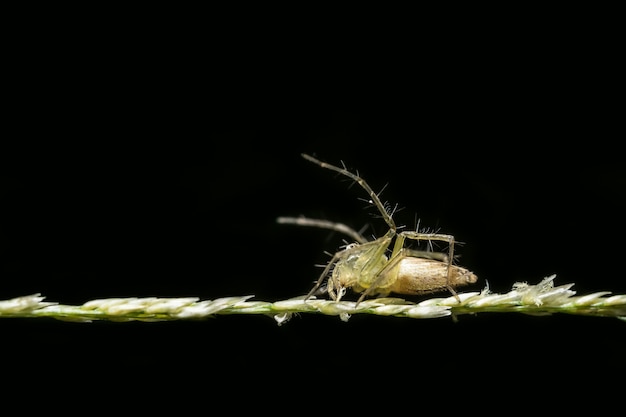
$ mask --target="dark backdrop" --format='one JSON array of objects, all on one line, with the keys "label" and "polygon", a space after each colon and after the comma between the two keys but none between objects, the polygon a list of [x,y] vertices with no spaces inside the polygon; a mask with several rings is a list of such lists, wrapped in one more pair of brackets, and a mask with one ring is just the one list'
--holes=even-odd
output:
[{"label": "dark backdrop", "polygon": [[[386,227],[361,200],[362,190],[299,157],[302,151],[358,171],[384,199],[403,208],[395,216],[400,225],[430,227],[457,236],[459,262],[480,276],[474,290],[508,291],[515,281],[535,282],[557,273],[556,284],[573,283],[580,294],[598,291],[626,292],[622,269],[626,173],[622,156],[623,123],[612,101],[618,73],[608,53],[591,69],[576,71],[573,59],[543,56],[524,66],[512,57],[496,69],[488,65],[406,67],[377,75],[333,69],[331,59],[305,75],[297,69],[310,62],[304,59],[272,72],[267,66],[274,58],[261,54],[234,64],[223,60],[207,66],[183,54],[166,72],[157,61],[130,55],[110,66],[86,55],[83,67],[63,66],[64,56],[56,54],[44,70],[31,66],[16,69],[20,74],[19,92],[12,96],[2,153],[0,240],[1,299],[36,293],[63,304],[79,304],[95,298],[138,296],[196,296],[207,299],[233,295],[254,295],[257,300],[273,301],[307,293],[320,270],[314,267],[340,246],[341,238],[330,232],[275,224],[275,217],[304,215],[343,222],[379,235]],[[624,322],[607,317],[484,315],[425,320],[356,316],[345,324],[335,317],[300,315],[282,327],[264,316],[222,316],[202,322],[76,324],[44,319],[0,320],[4,357],[23,368],[21,383],[35,379],[75,381],[86,390],[126,393],[155,384],[166,388],[150,402],[158,403],[183,394],[201,402],[218,400],[224,392],[245,399],[261,388],[267,404],[256,398],[254,408],[277,407],[276,398],[297,398],[298,407],[322,406],[350,391],[347,403],[410,402],[413,395],[455,397],[466,391],[477,403],[503,380],[510,384],[529,377],[537,383],[527,389],[538,392],[550,380],[582,389],[624,371]],[[524,385],[518,382],[500,394],[515,396]],[[110,391],[100,381],[115,380]]]}]

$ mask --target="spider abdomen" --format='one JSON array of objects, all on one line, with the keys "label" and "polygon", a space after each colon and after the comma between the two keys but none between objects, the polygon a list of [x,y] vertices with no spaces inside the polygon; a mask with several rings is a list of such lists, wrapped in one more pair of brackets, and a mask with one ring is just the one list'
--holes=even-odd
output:
[{"label": "spider abdomen", "polygon": [[[401,260],[395,268],[390,272],[392,284],[386,289],[391,292],[401,294],[414,295],[435,292],[467,285],[477,281],[477,276],[467,269],[436,260],[412,257],[408,257]],[[448,267],[450,270],[448,279]]]}]

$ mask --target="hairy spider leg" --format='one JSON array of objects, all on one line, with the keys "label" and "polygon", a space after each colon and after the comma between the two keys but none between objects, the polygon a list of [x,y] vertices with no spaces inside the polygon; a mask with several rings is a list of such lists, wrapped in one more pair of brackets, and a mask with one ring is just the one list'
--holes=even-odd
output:
[{"label": "hairy spider leg", "polygon": [[447,243],[449,248],[447,255],[439,252],[417,251],[417,252],[429,254],[428,256],[419,256],[423,257],[436,259],[451,265],[454,254],[455,237],[451,235],[435,233],[427,233],[412,231],[404,231],[399,233],[393,249],[392,256],[404,247],[405,239],[412,239],[418,241],[443,241]]},{"label": "hairy spider leg", "polygon": [[454,252],[455,238],[453,235],[433,233],[422,233],[414,231],[403,231],[398,235],[398,240],[403,240],[406,238],[416,240],[427,240],[431,241],[434,240],[447,242],[449,250],[448,252],[447,267],[447,288],[460,304],[461,301],[457,293],[451,285],[451,268],[454,257]]},{"label": "hairy spider leg", "polygon": [[277,222],[281,224],[291,224],[301,226],[307,226],[333,230],[345,234],[350,237],[355,241],[362,244],[369,241],[359,232],[353,229],[349,226],[345,224],[319,219],[315,219],[303,217],[278,217]]},{"label": "hairy spider leg", "polygon": [[383,218],[395,235],[397,228],[395,223],[391,216],[387,211],[377,195],[366,182],[363,178],[347,170],[319,160],[306,154],[302,154],[302,157],[324,168],[335,171],[353,180],[361,186],[368,194],[371,200],[383,217]]},{"label": "hairy spider leg", "polygon": [[[372,282],[371,286],[363,292],[357,301],[357,305],[374,289],[378,287],[385,277],[385,274],[398,264],[404,258],[409,257],[432,258],[447,263],[447,282],[446,287],[457,299],[460,302],[457,292],[453,288],[451,284],[451,268],[454,255],[454,247],[455,239],[452,235],[433,233],[423,233],[411,231],[403,231],[398,234],[388,264],[380,271],[376,280]],[[404,247],[404,243],[407,238],[419,241],[423,240],[432,241],[434,240],[447,242],[449,248],[448,255],[435,252],[431,252],[412,250]]]}]

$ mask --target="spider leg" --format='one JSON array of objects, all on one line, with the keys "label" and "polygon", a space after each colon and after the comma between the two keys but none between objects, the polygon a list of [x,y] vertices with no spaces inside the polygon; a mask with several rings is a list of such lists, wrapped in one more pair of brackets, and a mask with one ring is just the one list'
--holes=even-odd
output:
[{"label": "spider leg", "polygon": [[342,257],[345,251],[341,251],[336,253],[328,263],[321,274],[313,288],[309,292],[304,299],[305,302],[317,291],[322,284],[325,278],[329,273],[334,264]]},{"label": "spider leg", "polygon": [[328,229],[342,233],[350,237],[355,241],[359,243],[366,243],[368,240],[360,233],[348,226],[342,223],[332,222],[327,220],[306,218],[307,217],[277,217],[276,222],[282,224],[291,224],[301,226],[307,226]]},{"label": "spider leg", "polygon": [[397,228],[395,223],[378,196],[363,178],[358,175],[351,172],[344,168],[341,168],[319,160],[306,154],[302,154],[302,157],[324,168],[332,170],[341,174],[351,179],[357,183],[366,191],[370,198],[372,203],[378,210],[381,214],[384,220],[393,232],[395,234]]},{"label": "spider leg", "polygon": [[[453,235],[434,233],[423,233],[412,231],[404,231],[398,234],[398,240],[403,244],[405,238],[421,241],[423,240],[432,241],[434,240],[447,242],[449,248],[447,258],[442,260],[447,263],[447,281],[446,286],[450,293],[454,295],[457,301],[461,301],[457,293],[451,285],[451,268],[454,257],[454,250],[455,238]],[[397,244],[395,248],[399,248]]]},{"label": "spider leg", "polygon": [[412,231],[403,231],[398,234],[401,239],[400,239],[403,243],[404,238],[407,238],[419,241],[432,241],[434,240],[447,242],[449,247],[448,259],[447,261],[451,264],[454,254],[454,250],[455,238],[453,235],[434,233],[423,233]]}]

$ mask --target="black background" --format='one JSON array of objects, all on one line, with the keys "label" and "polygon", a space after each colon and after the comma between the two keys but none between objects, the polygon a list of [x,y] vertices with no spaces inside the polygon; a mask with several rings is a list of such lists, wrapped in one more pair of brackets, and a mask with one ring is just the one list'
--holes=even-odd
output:
[{"label": "black background", "polygon": [[[315,267],[341,244],[341,237],[327,231],[275,224],[275,217],[304,215],[337,221],[381,235],[385,226],[362,201],[363,190],[299,157],[302,151],[358,171],[385,200],[403,208],[395,217],[399,224],[434,228],[457,236],[459,262],[480,276],[474,290],[508,291],[515,281],[535,282],[557,273],[556,284],[574,283],[579,294],[601,291],[626,294],[622,270],[626,173],[622,157],[623,119],[614,100],[623,89],[620,69],[609,49],[571,41],[571,49],[528,50],[518,39],[502,47],[469,48],[455,59],[409,59],[392,52],[383,71],[369,70],[370,61],[343,68],[334,56],[278,48],[273,53],[260,43],[222,50],[215,38],[199,51],[156,41],[105,51],[106,39],[90,41],[87,48],[37,39],[28,53],[32,61],[16,60],[2,153],[0,247],[1,299],[37,293],[64,304],[79,304],[95,298],[142,296],[215,298],[234,295],[254,295],[255,300],[274,301],[307,293],[320,270]],[[357,406],[374,402],[408,403],[417,399],[468,396],[478,403],[503,381],[512,386],[498,395],[515,397],[528,377],[536,383],[527,389],[536,393],[549,381],[584,389],[625,371],[624,323],[611,317],[485,315],[416,320],[358,315],[345,324],[336,317],[300,315],[281,327],[265,316],[221,316],[202,322],[77,324],[44,319],[5,319],[0,322],[5,360],[16,364],[21,384],[44,380],[47,388],[72,381],[75,389],[102,393],[99,403],[118,395],[158,404],[170,401],[212,403],[232,394],[245,400],[256,393],[252,408],[278,407],[276,398],[295,397],[298,408],[325,407],[336,400]]]}]

